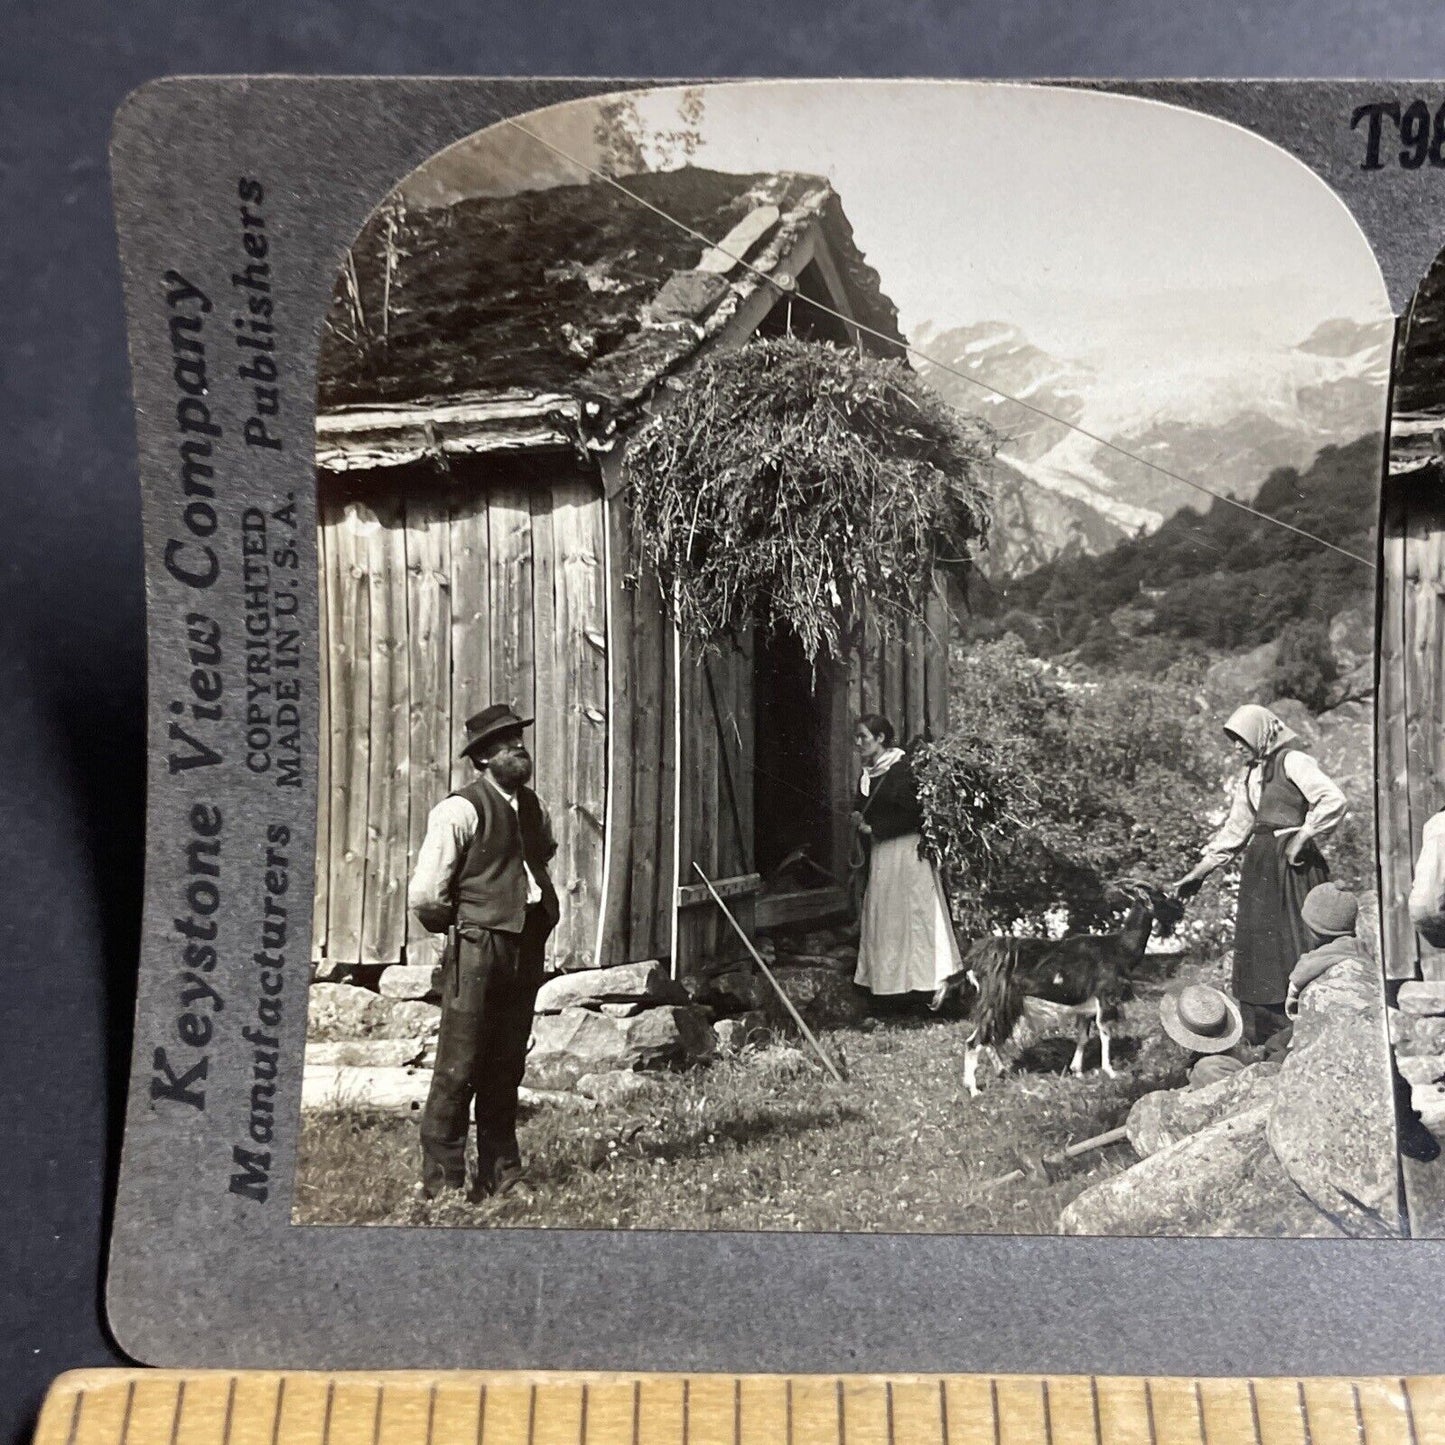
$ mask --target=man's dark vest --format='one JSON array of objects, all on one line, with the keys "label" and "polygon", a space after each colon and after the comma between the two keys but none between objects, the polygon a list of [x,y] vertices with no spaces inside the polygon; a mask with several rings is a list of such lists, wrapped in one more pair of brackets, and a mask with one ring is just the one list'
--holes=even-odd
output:
[{"label": "man's dark vest", "polygon": [[1286,774],[1283,764],[1286,754],[1291,751],[1303,751],[1294,741],[1285,744],[1266,758],[1261,766],[1261,791],[1254,824],[1255,831],[1271,831],[1275,829],[1297,827],[1303,824],[1308,811],[1308,802],[1301,791]]},{"label": "man's dark vest", "polygon": [[457,921],[502,932],[521,933],[525,921],[527,888],[524,858],[543,894],[539,906],[550,928],[559,917],[558,901],[546,867],[555,845],[549,842],[540,803],[531,788],[519,787],[515,812],[491,781],[482,776],[453,794],[471,801],[480,823],[456,879]]}]

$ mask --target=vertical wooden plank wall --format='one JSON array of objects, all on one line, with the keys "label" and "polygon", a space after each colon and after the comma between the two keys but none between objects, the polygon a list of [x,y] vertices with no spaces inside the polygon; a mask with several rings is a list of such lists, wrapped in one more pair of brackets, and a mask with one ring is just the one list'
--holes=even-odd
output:
[{"label": "vertical wooden plank wall", "polygon": [[852,718],[869,711],[884,714],[894,725],[900,745],[927,731],[938,737],[947,727],[949,699],[949,611],[941,589],[929,601],[923,622],[909,622],[896,637],[884,640],[874,622],[865,619],[862,644],[857,653],[849,656],[845,684],[848,703],[850,742]]},{"label": "vertical wooden plank wall", "polygon": [[1413,865],[1405,691],[1406,642],[1405,627],[1405,584],[1407,549],[1407,517],[1403,497],[1387,482],[1381,526],[1381,560],[1378,685],[1376,691],[1376,797],[1381,879],[1381,927],[1386,975],[1393,980],[1417,977],[1418,965],[1415,933],[1408,920],[1407,903]]},{"label": "vertical wooden plank wall", "polygon": [[[408,877],[423,840],[429,809],[450,790],[451,755],[455,752],[451,705],[451,614],[450,513],[445,497],[425,493],[409,499],[406,506],[407,633],[409,689],[410,784],[408,790]],[[427,933],[408,911],[406,922],[406,950],[409,963],[436,963],[440,954],[440,937]]]},{"label": "vertical wooden plank wall", "polygon": [[452,665],[448,714],[450,788],[461,788],[470,782],[475,773],[470,763],[457,755],[465,734],[465,719],[492,701],[491,632],[491,550],[487,499],[484,491],[456,499],[451,510],[449,547],[451,586],[451,653]]},{"label": "vertical wooden plank wall", "polygon": [[317,558],[319,643],[318,648],[318,724],[316,833],[311,958],[318,959],[325,954],[329,909],[331,793],[331,735],[330,676],[332,651],[328,603],[330,564],[326,554],[330,529],[325,523],[325,502],[318,497]]},{"label": "vertical wooden plank wall", "polygon": [[526,492],[512,482],[489,486],[487,500],[490,550],[490,631],[491,685],[487,702],[507,702],[523,717],[534,718],[534,687],[531,506]]},{"label": "vertical wooden plank wall", "polygon": [[366,563],[365,530],[376,523],[368,507],[349,501],[335,511],[325,552],[331,570],[327,586],[331,659],[330,682],[331,765],[329,842],[331,849],[327,943],[328,957],[348,962],[360,961],[369,779],[369,736],[358,720],[370,718],[370,578]]},{"label": "vertical wooden plank wall", "polygon": [[551,872],[566,909],[552,944],[555,967],[573,968],[594,966],[602,879],[605,810],[608,709],[603,510],[596,486],[572,481],[552,488],[552,527],[554,547],[555,624],[552,658],[537,658],[556,677],[561,717],[562,769],[550,790],[553,797],[560,795],[565,818],[554,815],[560,847]]},{"label": "vertical wooden plank wall", "polygon": [[375,522],[365,530],[370,614],[371,684],[368,735],[370,747],[363,894],[361,962],[390,963],[399,957],[406,930],[405,894],[408,871],[410,725],[404,508],[397,499],[378,497],[372,511]]},{"label": "vertical wooden plank wall", "polygon": [[653,577],[634,575],[631,511],[625,491],[616,488],[616,471],[621,458],[609,457],[603,463],[609,557],[607,613],[609,668],[609,725],[611,734],[607,866],[601,934],[601,964],[672,956],[672,932],[674,800],[673,679],[673,634]]},{"label": "vertical wooden plank wall", "polygon": [[[1408,919],[1407,897],[1425,821],[1445,804],[1441,720],[1445,633],[1441,612],[1445,589],[1445,509],[1440,497],[1438,473],[1431,469],[1401,486],[1397,478],[1386,507],[1380,702],[1381,772],[1396,781],[1392,799],[1381,798],[1382,877],[1388,914],[1386,967],[1389,978],[1445,979],[1445,952],[1418,939]],[[1385,647],[1385,628],[1394,632],[1399,644]],[[1394,667],[1398,678],[1386,679],[1386,665]]]},{"label": "vertical wooden plank wall", "polygon": [[552,945],[555,966],[595,965],[607,790],[608,656],[602,503],[598,487],[566,462],[525,468],[513,464],[468,466],[449,480],[407,469],[355,485],[329,478],[318,499],[326,727],[319,752],[316,904],[312,956],[345,964],[435,960],[437,943],[408,916],[405,891],[432,805],[475,776],[471,764],[457,757],[468,715],[499,699],[538,719],[530,737],[538,790],[551,812],[560,847],[554,866],[564,917]]}]

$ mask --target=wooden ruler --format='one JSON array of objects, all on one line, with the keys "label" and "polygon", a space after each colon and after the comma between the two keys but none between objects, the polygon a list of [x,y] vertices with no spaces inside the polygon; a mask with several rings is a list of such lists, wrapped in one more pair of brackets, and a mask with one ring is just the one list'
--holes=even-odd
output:
[{"label": "wooden ruler", "polygon": [[973,1445],[1350,1445],[1445,1445],[1445,1377],[1201,1379],[1015,1375],[763,1376],[485,1372],[337,1373],[114,1370],[71,1372],[53,1385],[37,1428],[36,1445]]}]

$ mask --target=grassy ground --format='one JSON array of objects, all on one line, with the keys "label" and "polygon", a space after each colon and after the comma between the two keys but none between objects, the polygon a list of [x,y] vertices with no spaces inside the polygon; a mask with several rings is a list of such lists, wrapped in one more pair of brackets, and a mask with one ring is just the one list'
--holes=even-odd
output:
[{"label": "grassy ground", "polygon": [[966,1023],[899,1015],[822,1036],[847,1062],[848,1082],[838,1087],[796,1046],[780,1039],[691,1074],[656,1078],[634,1100],[590,1112],[550,1103],[532,1109],[521,1127],[526,1183],[504,1199],[473,1205],[454,1199],[430,1204],[412,1197],[418,1162],[416,1120],[340,1111],[310,1114],[303,1121],[295,1212],[299,1223],[855,1231],[1053,1233],[1062,1208],[1086,1187],[1134,1162],[1126,1143],[1002,1186],[988,1181],[1122,1122],[1135,1097],[1177,1081],[1183,1055],[1157,1036],[1158,979],[1129,1004],[1113,1057],[1120,1076],[1112,1081],[1097,1071],[1098,1042],[1087,1057],[1093,1069],[1082,1081],[1060,1076],[1072,1051],[1071,1039],[1041,1037],[1024,1049],[1014,1072],[1002,1079],[983,1073],[984,1096],[970,1100],[961,1084]]}]

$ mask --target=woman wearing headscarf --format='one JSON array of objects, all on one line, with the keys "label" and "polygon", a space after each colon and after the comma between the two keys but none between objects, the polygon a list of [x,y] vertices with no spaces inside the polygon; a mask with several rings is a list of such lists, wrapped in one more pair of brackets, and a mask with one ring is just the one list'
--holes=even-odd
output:
[{"label": "woman wearing headscarf", "polygon": [[1183,897],[1194,893],[1210,874],[1238,855],[1241,867],[1234,947],[1233,992],[1243,1009],[1249,1037],[1258,1045],[1287,1023],[1284,1008],[1290,973],[1300,956],[1315,946],[1300,912],[1309,890],[1328,879],[1328,869],[1316,841],[1334,830],[1347,810],[1344,795],[1302,746],[1297,734],[1269,709],[1251,703],[1236,710],[1223,729],[1248,763],[1225,823],[1206,848],[1198,864],[1174,886]]},{"label": "woman wearing headscarf", "polygon": [[853,821],[869,854],[868,879],[861,910],[859,949],[855,981],[877,996],[895,996],[933,990],[962,967],[942,885],[934,866],[920,854],[923,819],[914,776],[903,750],[895,745],[893,725],[884,717],[872,713],[857,719],[855,740],[863,766],[854,807]]}]

